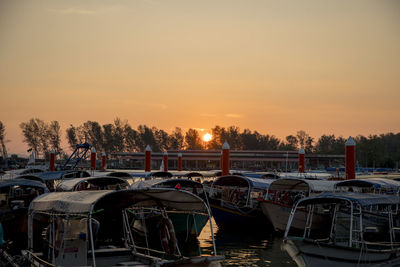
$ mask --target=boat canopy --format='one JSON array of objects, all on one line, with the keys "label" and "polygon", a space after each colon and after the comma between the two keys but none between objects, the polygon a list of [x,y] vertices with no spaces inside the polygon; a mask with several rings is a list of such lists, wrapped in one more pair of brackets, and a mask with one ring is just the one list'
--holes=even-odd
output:
[{"label": "boat canopy", "polygon": [[88,214],[95,210],[99,209],[105,206],[112,208],[126,208],[134,206],[141,207],[153,207],[158,206],[184,211],[193,211],[208,212],[207,207],[202,199],[193,194],[186,191],[180,191],[173,189],[156,188],[156,189],[150,188],[144,189],[134,189],[113,191],[109,190],[97,191],[84,191],[62,192],[49,193],[38,196],[31,203],[29,209],[30,213],[35,212],[47,212],[67,214]]},{"label": "boat canopy", "polygon": [[77,171],[66,170],[64,171],[53,171],[43,172],[26,175],[22,175],[16,178],[23,178],[33,180],[45,181],[58,180],[65,178],[89,177],[90,177],[90,175],[87,171],[75,170]]},{"label": "boat canopy", "polygon": [[230,186],[247,187],[251,187],[257,189],[268,189],[273,181],[276,181],[273,179],[265,179],[255,178],[243,176],[231,175],[226,175],[228,176],[223,176],[219,177],[214,181],[213,185],[216,186]]},{"label": "boat canopy", "polygon": [[400,196],[377,194],[364,193],[346,192],[325,192],[316,196],[310,197],[305,198],[300,200],[298,206],[313,204],[324,203],[334,203],[344,201],[354,202],[359,204],[361,207],[376,205],[393,205],[400,204]]},{"label": "boat canopy", "polygon": [[266,172],[245,172],[241,174],[247,177],[254,178],[271,179],[277,179],[281,177],[279,175],[272,172],[264,173]]},{"label": "boat canopy", "polygon": [[334,191],[335,189],[335,181],[323,180],[316,180],[300,179],[290,178],[287,178],[283,179],[278,179],[273,181],[270,186],[269,190],[279,190],[298,191],[319,192],[330,191]]},{"label": "boat canopy", "polygon": [[166,179],[154,178],[156,179],[147,180],[143,180],[135,182],[131,185],[132,189],[136,188],[138,189],[142,188],[157,187],[161,187],[165,186],[167,188],[175,188],[175,187],[178,183],[182,186],[186,187],[187,186],[202,188],[203,186],[202,184],[196,181],[187,179]]},{"label": "boat canopy", "polygon": [[400,181],[382,178],[371,178],[367,179],[357,179],[347,180],[339,182],[337,182],[335,186],[336,188],[341,187],[345,187],[350,186],[354,187],[367,188],[381,189],[388,190],[399,191],[400,189]]},{"label": "boat canopy", "polygon": [[173,176],[172,173],[163,171],[159,171],[157,172],[134,172],[128,173],[134,178],[143,178],[160,177],[167,177],[169,178]]},{"label": "boat canopy", "polygon": [[106,177],[92,177],[78,178],[68,179],[64,180],[58,184],[56,190],[59,191],[73,191],[79,184],[84,183],[86,182],[91,183],[97,186],[104,187],[110,185],[122,184],[121,185],[128,188],[129,184],[126,180],[122,178],[105,176]]},{"label": "boat canopy", "polygon": [[21,186],[42,188],[44,191],[45,192],[49,192],[49,191],[45,184],[41,182],[33,180],[23,179],[7,179],[9,180],[4,180],[0,181],[0,188],[8,187],[13,186]]},{"label": "boat canopy", "polygon": [[132,178],[132,175],[130,173],[121,171],[122,172],[118,171],[114,171],[113,172],[109,172],[109,173],[105,175],[107,176],[115,177],[124,178]]},{"label": "boat canopy", "polygon": [[174,171],[170,173],[174,176],[172,177],[184,177],[191,178],[196,177],[203,178],[205,174],[204,172],[195,172],[179,171]]}]

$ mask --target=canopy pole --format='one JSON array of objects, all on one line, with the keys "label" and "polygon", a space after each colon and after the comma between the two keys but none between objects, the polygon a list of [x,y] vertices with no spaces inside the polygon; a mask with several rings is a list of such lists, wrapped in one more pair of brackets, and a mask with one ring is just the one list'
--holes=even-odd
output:
[{"label": "canopy pole", "polygon": [[95,252],[93,235],[92,224],[92,218],[93,206],[92,204],[90,209],[89,216],[89,221],[88,219],[89,225],[89,229],[90,237],[92,252],[93,267],[96,267]]}]

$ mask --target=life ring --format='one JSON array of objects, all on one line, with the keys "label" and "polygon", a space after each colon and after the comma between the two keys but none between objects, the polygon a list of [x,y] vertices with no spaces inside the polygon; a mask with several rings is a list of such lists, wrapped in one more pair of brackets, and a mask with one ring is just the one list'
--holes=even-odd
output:
[{"label": "life ring", "polygon": [[230,196],[230,202],[235,203],[235,205],[238,201],[239,192],[236,188],[235,190],[233,190]]},{"label": "life ring", "polygon": [[177,245],[177,241],[173,225],[170,219],[166,218],[162,218],[160,226],[160,234],[162,247],[165,252],[169,254],[174,254],[176,250]]}]

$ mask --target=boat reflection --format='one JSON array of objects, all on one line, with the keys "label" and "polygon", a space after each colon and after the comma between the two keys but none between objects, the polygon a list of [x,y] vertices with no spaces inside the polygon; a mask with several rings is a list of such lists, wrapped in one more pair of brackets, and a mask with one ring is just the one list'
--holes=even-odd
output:
[{"label": "boat reflection", "polygon": [[[256,267],[261,266],[297,266],[284,251],[281,250],[282,237],[275,234],[271,231],[267,230],[261,231],[246,232],[242,231],[234,231],[220,230],[212,218],[213,230],[218,254],[225,255],[225,262],[226,266],[252,266]],[[211,255],[213,246],[211,236],[211,228],[207,225],[206,225],[198,238],[202,253]]]}]

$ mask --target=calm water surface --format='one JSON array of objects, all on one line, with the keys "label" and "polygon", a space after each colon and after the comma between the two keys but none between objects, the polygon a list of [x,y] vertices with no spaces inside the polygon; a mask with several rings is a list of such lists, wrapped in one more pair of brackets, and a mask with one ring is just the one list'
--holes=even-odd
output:
[{"label": "calm water surface", "polygon": [[[273,233],[271,229],[265,229],[257,232],[253,231],[220,231],[213,220],[212,220],[217,250],[217,254],[225,255],[226,259],[224,263],[228,266],[297,266],[284,251],[281,251],[280,247],[283,237]],[[209,222],[204,228],[199,237],[200,245],[204,253],[212,253],[212,245],[211,232]]]}]

